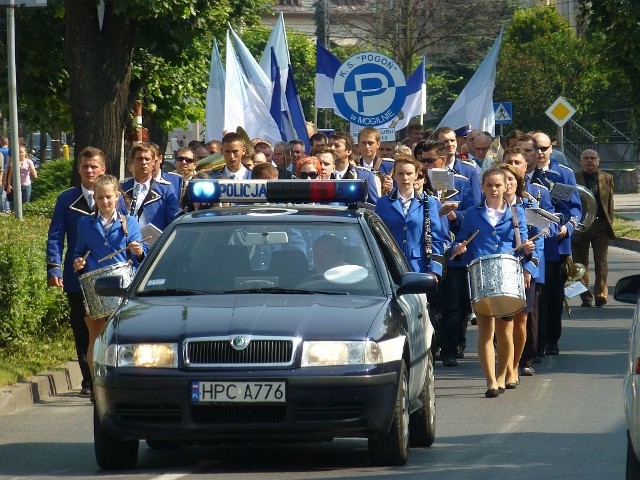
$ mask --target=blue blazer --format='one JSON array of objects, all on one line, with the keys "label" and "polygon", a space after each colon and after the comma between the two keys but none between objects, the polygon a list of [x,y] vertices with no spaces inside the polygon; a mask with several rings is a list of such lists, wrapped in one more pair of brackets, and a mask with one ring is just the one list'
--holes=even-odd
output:
[{"label": "blue blazer", "polygon": [[[87,273],[103,267],[131,259],[134,267],[140,264],[135,255],[130,255],[127,251],[121,252],[112,258],[99,263],[99,259],[125,247],[132,241],[140,242],[142,238],[138,223],[135,217],[126,214],[126,220],[128,235],[124,234],[123,226],[119,216],[108,233],[106,233],[97,213],[79,219],[77,231],[78,241],[74,251],[73,258],[83,256],[90,251],[85,268],[78,273]],[[149,247],[143,242],[143,249],[146,255]]]},{"label": "blue blazer", "polygon": [[[160,230],[164,230],[176,217],[180,210],[177,198],[170,183],[165,181],[161,182],[152,179],[150,188],[137,213],[137,219],[141,216],[144,211],[146,215],[147,222],[152,224]],[[121,185],[126,194],[132,197],[133,193],[134,180],[132,176],[122,181]]]},{"label": "blue blazer", "polygon": [[164,172],[164,170],[161,174],[161,178],[171,184],[173,188],[175,194],[179,201],[182,190],[183,177],[179,174],[174,172]]},{"label": "blue blazer", "polygon": [[[563,225],[567,227],[567,235],[562,239],[558,239],[556,234],[545,239],[545,255],[546,261],[560,261],[561,258],[571,255],[571,237],[576,226],[580,220],[582,215],[582,205],[577,188],[568,201],[553,201],[555,209],[555,213],[561,217],[561,222],[558,229]],[[546,172],[546,179],[542,172],[539,168],[534,172],[532,182],[542,185],[550,190],[550,185],[547,179],[555,183],[559,183],[576,186],[576,180],[573,171],[568,167],[551,161],[549,165],[549,169]]]},{"label": "blue blazer", "polygon": [[424,245],[424,223],[423,202],[417,198],[412,199],[407,216],[405,217],[396,189],[390,194],[381,197],[375,207],[375,211],[381,218],[393,236],[408,262],[412,272],[430,272],[442,276],[443,257],[445,248],[444,241],[444,234],[440,217],[438,213],[440,204],[433,198],[428,198],[428,214],[430,219],[432,243],[432,257],[427,260]]},{"label": "blue blazer", "polygon": [[[459,244],[468,238],[477,230],[479,231],[473,240],[467,246],[467,251],[461,255],[463,262],[468,265],[473,260],[482,256],[506,253],[516,246],[516,241],[511,208],[507,208],[505,213],[495,227],[490,224],[484,201],[466,211],[455,244]],[[523,208],[517,206],[516,210],[521,242],[527,241],[528,237],[526,218]],[[513,253],[515,255],[523,255],[521,250]]]},{"label": "blue blazer", "polygon": [[[81,218],[90,216],[91,212],[83,195],[81,186],[76,186],[68,189],[60,193],[57,198],[48,232],[47,245],[47,277],[58,277],[63,278],[63,290],[68,293],[77,293],[81,291],[78,277],[73,271],[73,253],[77,243],[78,223]],[[67,249],[65,253],[65,236],[66,237]],[[64,263],[62,258],[64,252]]]},{"label": "blue blazer", "polygon": [[361,167],[355,167],[350,164],[343,178],[348,179],[359,179],[366,180],[368,188],[368,193],[366,201],[375,205],[379,198],[378,190],[377,189],[375,179],[375,174],[371,172],[371,171]]},{"label": "blue blazer", "polygon": [[[379,171],[385,174],[390,175],[394,166],[394,162],[392,159],[382,158],[382,160],[378,170]],[[358,165],[364,167],[364,162],[361,156],[358,162]],[[373,164],[374,164],[378,161],[379,157],[375,156]]]}]

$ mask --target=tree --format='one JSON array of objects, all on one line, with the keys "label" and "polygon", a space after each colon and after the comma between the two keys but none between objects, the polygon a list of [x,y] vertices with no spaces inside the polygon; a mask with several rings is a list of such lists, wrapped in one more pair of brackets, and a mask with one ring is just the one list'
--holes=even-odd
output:
[{"label": "tree", "polygon": [[[104,20],[100,29],[97,2],[82,0],[64,0],[64,20],[65,24],[64,49],[70,84],[70,104],[74,127],[76,152],[88,145],[98,146],[106,153],[109,171],[120,172],[119,160],[122,148],[122,133],[128,120],[132,100],[143,92],[149,104],[154,105],[150,111],[159,117],[158,123],[169,122],[178,107],[189,98],[197,81],[182,82],[170,73],[173,67],[179,69],[194,62],[196,67],[200,61],[202,79],[206,78],[209,64],[200,58],[189,59],[188,54],[208,43],[210,52],[212,32],[231,22],[255,23],[265,4],[264,0],[222,0],[215,2],[203,0],[109,0],[99,2],[104,8]],[[137,45],[149,52],[146,63],[137,70],[133,71],[134,52]],[[159,116],[161,101],[168,88],[173,95],[163,118]],[[154,71],[152,64],[167,81],[154,84],[146,70]],[[166,59],[166,69],[161,69],[162,62],[158,58]]]},{"label": "tree", "polygon": [[602,0],[594,1],[580,0],[583,18],[588,23],[587,32],[588,37],[598,43],[601,48],[600,59],[625,76],[623,82],[630,90],[629,103],[634,109],[636,120],[640,120],[640,83],[638,79],[640,75],[640,46],[637,41],[640,36],[640,11],[637,0]]},{"label": "tree", "polygon": [[332,37],[341,35],[343,31],[348,31],[349,36],[357,38],[361,43],[383,53],[387,53],[398,62],[406,76],[419,64],[419,56],[426,51],[431,51],[429,62],[436,62],[444,66],[468,65],[480,62],[495,39],[503,22],[510,17],[514,9],[514,2],[507,0],[473,0],[458,2],[448,2],[436,0],[373,0],[366,2],[366,14],[348,15],[350,7],[336,7],[331,13],[341,16],[342,30],[335,27],[336,31],[331,33]]},{"label": "tree", "polygon": [[560,94],[564,97],[577,109],[577,117],[587,128],[597,133],[602,121],[611,107],[612,102],[624,95],[622,91],[616,91],[615,72],[608,68],[603,68],[596,46],[576,36],[566,20],[558,14],[554,7],[519,9],[506,29],[498,63],[496,83],[494,98],[498,101],[513,101],[514,121],[511,127],[526,130],[537,129],[554,132],[555,126],[544,112]]}]

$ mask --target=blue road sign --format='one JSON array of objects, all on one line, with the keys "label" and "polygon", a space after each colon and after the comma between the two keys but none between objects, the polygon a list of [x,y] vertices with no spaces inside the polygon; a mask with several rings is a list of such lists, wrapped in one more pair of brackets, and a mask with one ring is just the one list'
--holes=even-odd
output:
[{"label": "blue road sign", "polygon": [[402,71],[395,61],[385,55],[374,52],[363,52],[352,56],[341,65],[334,79],[333,93],[336,106],[341,115],[352,123],[361,126],[378,126],[393,120],[403,107],[406,97],[406,80]]},{"label": "blue road sign", "polygon": [[505,124],[512,124],[512,102],[500,102],[498,103],[494,103],[495,123],[496,125]]}]

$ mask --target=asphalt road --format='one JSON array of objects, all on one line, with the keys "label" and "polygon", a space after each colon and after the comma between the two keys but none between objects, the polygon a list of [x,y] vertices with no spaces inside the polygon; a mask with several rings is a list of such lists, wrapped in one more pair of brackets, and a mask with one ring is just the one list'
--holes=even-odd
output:
[{"label": "asphalt road", "polygon": [[[622,392],[622,378],[626,362],[627,336],[634,307],[611,302],[604,308],[583,308],[573,299],[572,317],[565,317],[560,356],[547,358],[536,366],[537,376],[522,379],[519,387],[495,399],[484,399],[485,386],[475,352],[476,327],[469,327],[468,354],[456,369],[437,366],[437,439],[432,449],[412,450],[408,464],[400,468],[374,468],[369,466],[365,440],[342,440],[320,445],[273,445],[187,448],[169,451],[151,450],[141,441],[138,468],[132,472],[100,473],[94,462],[90,403],[74,393],[55,396],[25,411],[0,417],[0,479],[84,479],[93,477],[126,479],[191,480],[209,478],[224,479],[313,479],[338,478],[423,479],[429,477],[441,480],[468,479],[597,479],[624,478],[626,444]],[[640,254],[613,247],[610,252],[610,285],[621,277],[640,270]]]}]

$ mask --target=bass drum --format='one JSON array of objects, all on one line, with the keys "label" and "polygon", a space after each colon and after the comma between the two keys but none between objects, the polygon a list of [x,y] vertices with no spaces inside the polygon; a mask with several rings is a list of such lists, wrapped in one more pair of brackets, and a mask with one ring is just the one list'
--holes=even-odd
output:
[{"label": "bass drum", "polygon": [[123,279],[122,286],[126,288],[131,283],[134,274],[131,265],[126,262],[120,262],[80,275],[80,282],[85,301],[86,311],[93,319],[97,319],[110,316],[118,307],[121,301],[120,297],[99,296],[95,292],[94,286],[97,279],[114,275],[120,275]]},{"label": "bass drum", "polygon": [[499,317],[513,315],[524,308],[526,301],[522,266],[517,258],[511,255],[498,254],[480,257],[472,261],[468,267],[469,273],[470,295],[472,307],[476,314]]}]

